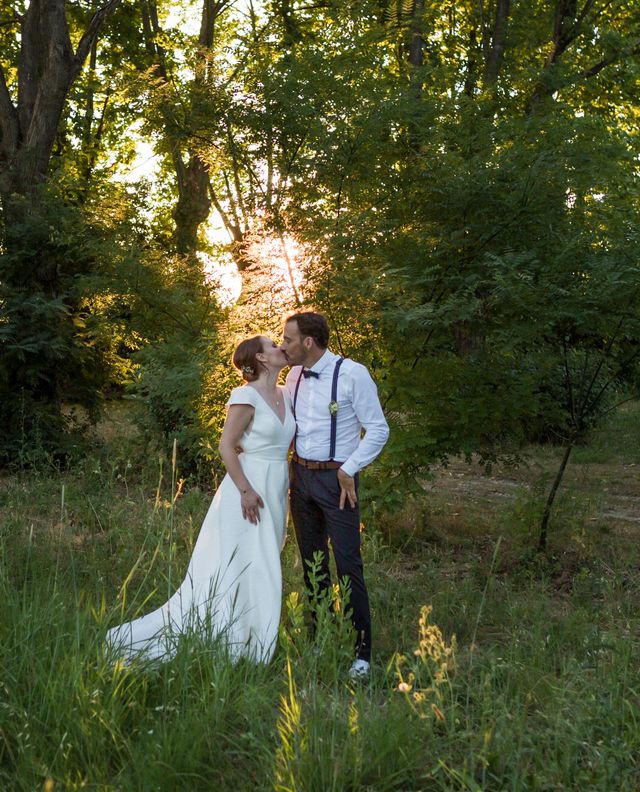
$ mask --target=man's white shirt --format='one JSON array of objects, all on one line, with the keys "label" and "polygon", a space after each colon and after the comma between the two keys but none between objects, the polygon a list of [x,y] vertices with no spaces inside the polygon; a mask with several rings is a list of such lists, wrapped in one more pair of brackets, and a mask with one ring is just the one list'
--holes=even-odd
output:
[{"label": "man's white shirt", "polygon": [[[389,435],[389,429],[380,404],[376,386],[365,366],[345,358],[339,370],[337,394],[337,427],[334,459],[343,462],[342,468],[348,475],[353,476],[376,458],[382,449]],[[301,458],[318,461],[330,460],[331,413],[329,409],[334,371],[338,356],[327,350],[310,370],[318,374],[318,378],[301,376],[295,408],[297,428],[296,441],[296,452]],[[285,382],[293,404],[297,382],[301,373],[301,366],[293,366]]]}]

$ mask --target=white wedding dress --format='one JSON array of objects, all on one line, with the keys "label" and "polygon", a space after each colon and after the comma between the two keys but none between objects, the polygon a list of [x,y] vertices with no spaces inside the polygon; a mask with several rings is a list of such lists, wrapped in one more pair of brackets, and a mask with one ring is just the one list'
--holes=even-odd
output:
[{"label": "white wedding dress", "polygon": [[127,661],[135,657],[147,659],[169,659],[175,652],[177,641],[181,635],[193,631],[199,635],[223,640],[232,658],[247,657],[258,662],[269,662],[275,649],[280,618],[282,583],[280,554],[284,539],[287,513],[288,470],[287,453],[296,429],[288,393],[280,388],[285,404],[284,423],[251,385],[246,385],[232,390],[228,404],[251,404],[255,409],[253,420],[241,440],[243,451],[239,457],[244,474],[264,502],[258,525],[253,525],[242,517],[240,493],[227,473],[217,491],[203,523],[183,582],[166,603],[151,613],[109,630],[106,642],[110,653]]}]

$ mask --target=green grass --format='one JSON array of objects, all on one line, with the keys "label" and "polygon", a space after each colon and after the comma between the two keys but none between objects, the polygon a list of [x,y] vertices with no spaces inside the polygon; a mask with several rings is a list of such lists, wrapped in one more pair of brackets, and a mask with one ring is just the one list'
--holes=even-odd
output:
[{"label": "green grass", "polygon": [[[140,608],[149,609],[166,598],[168,579],[180,580],[211,495],[192,488],[177,499],[174,511],[174,545],[170,548],[171,494],[166,475],[158,490],[159,471],[132,442],[108,445],[72,472],[0,478],[0,788],[10,790],[296,790],[314,792],[353,790],[637,790],[640,786],[640,669],[638,665],[638,555],[628,533],[593,517],[596,499],[574,471],[553,520],[550,552],[541,558],[532,552],[538,493],[517,487],[513,498],[486,500],[470,490],[454,495],[436,488],[422,502],[366,526],[363,543],[375,628],[375,662],[370,685],[353,687],[347,680],[348,642],[342,621],[322,623],[319,655],[308,642],[300,602],[301,572],[292,538],[283,554],[286,603],[278,653],[269,667],[229,663],[221,647],[188,639],[171,662],[159,667],[113,667],[105,661],[102,644],[106,629]],[[637,424],[633,420],[614,444],[594,439],[594,449],[582,448],[575,467],[596,468],[597,482],[630,464],[625,447]],[[418,618],[425,603],[433,606],[430,619],[442,632],[430,631],[419,655]],[[455,661],[444,670],[438,656],[456,635]],[[538,450],[539,466],[554,462],[550,449]],[[399,669],[412,689],[399,692]]]},{"label": "green grass", "polygon": [[620,463],[638,463],[638,450],[640,446],[640,403],[636,401],[630,401],[625,403],[616,411],[609,416],[598,429],[593,431],[589,443],[575,450],[575,461],[579,463],[607,463],[613,461]]}]

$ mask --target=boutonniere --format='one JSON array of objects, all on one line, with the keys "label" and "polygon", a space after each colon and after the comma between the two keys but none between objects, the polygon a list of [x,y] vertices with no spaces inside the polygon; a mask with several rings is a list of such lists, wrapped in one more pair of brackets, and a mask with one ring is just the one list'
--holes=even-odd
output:
[{"label": "boutonniere", "polygon": [[328,408],[330,415],[334,416],[337,414],[338,410],[338,403],[335,401],[331,401],[328,406]]}]

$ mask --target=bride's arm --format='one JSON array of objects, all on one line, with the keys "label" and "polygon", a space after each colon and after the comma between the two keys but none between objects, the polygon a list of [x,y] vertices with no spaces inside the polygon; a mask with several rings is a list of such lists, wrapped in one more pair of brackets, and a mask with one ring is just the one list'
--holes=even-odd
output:
[{"label": "bride's arm", "polygon": [[[287,405],[295,420],[295,415],[293,409],[293,404],[290,392],[285,385],[282,389],[284,396],[285,401]],[[295,452],[295,434],[290,443],[288,451],[291,452]]]},{"label": "bride's arm", "polygon": [[222,460],[229,475],[241,494],[242,513],[244,518],[256,525],[259,521],[259,508],[264,506],[262,499],[253,489],[242,469],[236,450],[244,433],[251,421],[255,411],[253,406],[246,404],[234,404],[229,407],[219,444],[219,450]]}]

